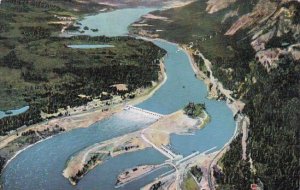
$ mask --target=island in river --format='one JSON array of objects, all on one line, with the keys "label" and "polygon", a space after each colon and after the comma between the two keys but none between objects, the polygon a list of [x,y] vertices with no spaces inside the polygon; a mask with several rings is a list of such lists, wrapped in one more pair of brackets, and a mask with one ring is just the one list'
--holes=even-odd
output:
[{"label": "island in river", "polygon": [[[158,10],[150,13],[152,17],[144,16],[132,26],[131,31],[139,35],[166,39],[178,43],[185,44],[195,62],[195,66],[199,68],[203,73],[202,77],[210,79],[208,84],[211,89],[216,92],[216,83],[222,83],[222,87],[232,90],[229,94],[236,99],[246,103],[243,115],[248,114],[245,120],[246,126],[230,145],[230,150],[225,154],[218,155],[215,160],[221,160],[210,165],[217,180],[210,180],[210,189],[217,187],[221,189],[241,189],[250,188],[252,183],[262,189],[299,189],[299,175],[295,175],[299,170],[299,147],[294,145],[299,143],[299,127],[294,123],[299,123],[299,108],[300,104],[299,85],[299,68],[300,56],[299,45],[300,39],[299,35],[300,31],[299,22],[300,5],[299,1],[281,0],[275,2],[271,0],[245,1],[217,0],[209,0],[207,1],[196,1],[184,7],[165,10]],[[286,158],[291,158],[287,163]],[[213,92],[213,96],[218,94]]]},{"label": "island in river", "polygon": [[[205,122],[208,122],[209,118],[208,114],[204,110],[202,115],[193,119],[186,115],[183,110],[179,111],[163,117],[148,127],[142,130],[129,134],[124,135],[110,140],[95,144],[80,151],[71,156],[69,161],[67,162],[66,167],[63,172],[64,177],[66,177],[75,186],[83,176],[96,166],[102,163],[110,157],[118,156],[122,154],[145,149],[149,147],[153,147],[160,150],[164,147],[170,144],[170,134],[184,134],[191,133],[196,130],[199,129],[205,125]],[[134,112],[130,114],[139,114],[127,109],[126,112]]]},{"label": "island in river", "polygon": [[[186,100],[187,99],[192,98],[199,99],[204,97],[201,93],[201,96],[197,96],[193,97],[194,92],[197,91],[201,91],[199,90],[194,90],[197,89],[197,85],[193,86],[193,84],[200,84],[192,80],[190,83],[191,78],[189,77],[191,74],[192,78],[193,79],[195,79],[192,72],[190,72],[189,67],[183,67],[186,68],[179,71],[181,71],[182,72],[178,72],[179,70],[175,70],[176,72],[171,73],[173,76],[171,75],[169,75],[173,77],[172,81],[174,82],[174,78],[174,74],[182,73],[182,78],[187,78],[190,80],[183,80],[181,79],[181,75],[178,75],[178,80],[176,80],[180,83],[183,82],[187,84],[181,85],[178,86],[180,87],[175,89],[181,93],[177,93],[179,94],[183,94],[187,92],[193,92],[192,95],[192,97],[187,94],[186,93],[187,98],[183,97],[181,97],[184,101],[182,102],[187,103]],[[160,139],[168,139],[168,136],[172,133],[177,133],[172,131],[165,134],[168,129],[169,128],[164,128],[164,129],[159,136],[163,137],[155,139],[156,135],[155,136],[155,131],[156,129],[148,131],[148,127],[147,129],[143,130],[141,136],[143,136],[147,138],[145,139],[152,138],[153,138],[153,142],[154,141],[158,142],[156,144],[154,143],[151,144],[152,141],[146,141],[147,143],[152,145],[153,147],[157,146],[156,147],[160,146],[161,149],[167,149],[169,148],[164,145],[163,147],[159,142]],[[99,157],[94,157],[92,156],[90,157],[92,161],[89,162],[88,160],[87,164],[95,165],[94,164],[94,163],[98,164],[101,163],[102,160],[105,160],[107,155],[107,150],[103,149],[105,150],[100,149],[102,150],[99,150]],[[180,53],[180,49],[177,49],[176,45],[170,45],[171,48],[170,53],[172,58],[176,58],[180,60],[183,58],[181,57],[187,56],[184,54]],[[170,111],[170,110],[174,111],[178,109],[178,108],[182,108],[183,106],[181,103],[181,99],[178,100],[179,103],[176,102],[174,107],[165,107],[164,108],[165,104],[161,104],[163,108],[161,111],[164,112],[164,109]],[[137,147],[136,142],[133,143],[128,145],[130,146],[124,148],[126,152],[126,148],[129,150],[133,149]],[[160,123],[162,125],[168,125],[167,122],[166,124],[163,118],[156,123]],[[176,95],[175,93],[171,93],[170,99],[173,100]],[[231,114],[228,115],[228,111],[224,111],[224,113],[222,113],[232,119],[231,116]],[[183,59],[184,60],[180,62],[183,62],[184,64],[189,66],[188,61]],[[57,138],[52,138],[55,140],[50,139],[48,142],[55,142],[59,137]],[[80,97],[83,98],[88,98],[88,96],[84,94],[81,94]],[[150,108],[154,109],[158,109],[158,107],[152,106],[148,106],[148,110]],[[226,135],[225,142],[227,142],[227,135],[230,137],[231,135],[231,131]],[[211,104],[208,105],[209,109],[216,108]],[[29,151],[25,151],[24,154],[20,155],[21,157],[32,150],[27,150]],[[6,174],[8,174],[6,179],[9,179],[9,167]],[[147,101],[145,104],[141,105],[141,107],[147,107]],[[221,104],[217,105],[221,107],[223,106],[223,108],[225,104],[223,102],[222,106]],[[83,145],[79,145],[78,148],[76,147],[77,150],[83,147],[81,146]],[[171,142],[172,144],[172,141],[170,140],[165,144],[167,145]],[[175,51],[178,53],[179,57],[176,57]],[[41,147],[42,146],[48,143],[46,142],[47,143],[41,143]],[[221,148],[223,144],[223,142],[220,142],[221,144],[219,148]],[[12,163],[12,165],[18,161],[14,160]],[[72,152],[73,151],[76,150],[69,147],[67,148],[70,148]],[[116,86],[125,86],[116,84],[112,86],[118,85]],[[213,114],[214,118],[216,116],[216,112]],[[179,119],[181,118],[177,116],[173,116]],[[185,69],[188,71],[188,72],[184,73]],[[64,119],[68,119],[70,117],[65,117],[67,118],[62,118]],[[231,127],[227,129],[230,130],[234,128],[232,128]],[[148,132],[152,133],[149,135],[146,133]],[[164,43],[160,46],[164,47]],[[68,154],[71,155],[73,155],[69,152]],[[73,134],[77,132],[74,132],[74,133],[70,132],[71,133]],[[173,66],[176,67],[177,64]],[[103,94],[106,95],[107,95],[107,93]],[[97,161],[98,158],[100,161]],[[171,86],[170,84],[167,86]],[[168,126],[164,126],[162,127],[166,127]],[[89,143],[93,143],[92,141]],[[203,146],[201,150],[204,148]],[[225,124],[226,122],[222,123]],[[77,38],[75,37],[74,37],[75,39]],[[174,51],[173,51],[174,49],[176,50]],[[172,70],[172,68],[169,69]],[[195,94],[199,95],[196,93],[195,93]],[[150,102],[149,105],[151,105]],[[180,121],[177,122],[180,123]],[[155,122],[154,126],[156,124]],[[203,130],[204,132],[206,131],[204,130]],[[101,143],[103,141],[102,139]],[[55,172],[51,173],[54,174],[54,173]],[[173,61],[175,60],[170,60]],[[202,93],[205,94],[207,93]],[[155,96],[158,97],[160,96]],[[154,102],[156,101],[151,101]],[[155,102],[158,103],[160,102]],[[67,120],[65,121],[68,122]],[[230,125],[232,124],[231,122]],[[210,128],[212,127],[211,125]],[[139,141],[138,139],[137,142]],[[74,144],[76,143],[75,141]],[[96,167],[99,168],[101,167]]]}]

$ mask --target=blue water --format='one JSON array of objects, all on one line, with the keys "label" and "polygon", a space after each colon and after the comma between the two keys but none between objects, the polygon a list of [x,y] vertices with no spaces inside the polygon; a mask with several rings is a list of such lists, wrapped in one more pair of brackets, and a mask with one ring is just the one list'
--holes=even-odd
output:
[{"label": "blue water", "polygon": [[234,133],[235,127],[235,122],[232,113],[224,101],[219,101],[207,99],[207,89],[206,85],[195,77],[187,55],[175,45],[161,41],[155,41],[155,44],[164,49],[169,53],[165,61],[166,71],[168,78],[165,84],[149,99],[138,105],[138,107],[163,114],[169,114],[183,108],[186,105],[190,102],[205,103],[208,114],[210,115],[211,121],[204,129],[196,131],[195,135],[190,136],[176,135],[175,134],[171,135],[171,148],[176,152],[186,156],[194,151],[198,151],[202,152],[211,148],[216,147],[214,151],[222,148]]},{"label": "blue water", "polygon": [[[128,26],[132,23],[137,20],[143,15],[157,9],[153,8],[137,7],[139,8],[130,8],[122,9],[111,12],[101,13],[101,14],[84,17],[84,19],[80,21],[79,22],[83,25],[79,26],[81,31],[85,31],[83,34],[79,33],[72,33],[70,34],[96,36],[103,35],[112,37],[113,36],[123,36],[128,34]],[[90,30],[85,30],[83,29],[86,25],[87,26],[91,29],[97,29],[100,31],[94,32]]]},{"label": "blue water", "polygon": [[[105,174],[119,174],[126,169],[136,167],[136,163],[139,163],[139,165],[156,164],[165,160],[165,158],[152,148],[145,149],[146,150],[128,154],[125,154],[114,158],[104,163],[101,167],[97,167],[86,175],[78,184],[78,188],[83,190],[87,189],[104,190],[112,189],[116,182],[116,176],[112,175],[102,175]],[[147,176],[138,180],[128,184],[118,189],[122,190],[125,189],[131,190],[132,189],[137,189],[138,187],[142,187],[146,184],[151,182],[158,176],[168,171],[173,168],[167,167],[154,172]]]},{"label": "blue water", "polygon": [[[9,189],[14,190],[18,189],[31,190],[54,190],[77,189],[77,187],[73,187],[62,175],[62,171],[64,170],[66,161],[73,155],[84,148],[93,144],[113,138],[118,136],[138,130],[153,123],[156,120],[144,122],[129,120],[120,117],[121,113],[115,115],[108,119],[99,122],[85,129],[76,129],[70,132],[61,134],[38,144],[21,153],[5,168],[2,179],[5,189]],[[150,148],[143,151],[141,151],[125,154],[110,160],[113,162],[107,161],[98,170],[98,167],[85,177],[78,185],[84,189],[99,189],[103,184],[104,189],[112,189],[119,173],[123,170],[135,166],[137,163],[142,164],[144,163],[157,164],[164,161],[165,157],[153,149]]]},{"label": "blue water", "polygon": [[87,44],[85,45],[68,45],[69,48],[78,49],[90,49],[105,48],[111,48],[116,46],[113,45],[105,45],[107,44],[103,45],[91,45]]},{"label": "blue water", "polygon": [[[113,189],[116,177],[122,170],[138,165],[145,164],[153,164],[163,162],[166,158],[151,148],[141,151],[125,154],[107,161],[102,165],[97,167],[86,175],[79,183],[76,187],[71,186],[68,181],[62,176],[62,172],[68,159],[77,152],[84,148],[105,140],[138,130],[148,126],[155,121],[150,120],[140,121],[134,121],[124,117],[124,111],[109,118],[99,122],[87,128],[74,130],[54,137],[38,144],[19,154],[5,169],[2,178],[5,189],[12,190],[20,189],[28,190],[43,189],[48,190],[86,189],[90,190],[95,189]],[[152,111],[164,114],[168,114],[176,111],[182,108],[190,101],[205,103],[209,114],[212,120],[204,129],[198,131],[192,136],[171,135],[171,148],[180,154],[187,155],[196,150],[203,151],[216,146],[219,149],[230,139],[234,132],[235,126],[231,111],[227,107],[225,103],[207,99],[207,90],[203,82],[195,78],[187,56],[184,52],[178,50],[177,46],[169,43],[158,41],[153,42],[168,51],[168,55],[165,60],[165,64],[168,78],[165,83],[151,98],[136,106]],[[82,22],[82,27],[87,26],[90,28],[99,28],[99,32],[89,32],[90,35],[105,35],[109,36],[126,35],[128,25],[138,19],[142,15],[154,9],[137,8],[135,9],[124,9],[87,17]],[[138,189],[166,171],[166,169],[163,169],[122,188],[131,190]]]},{"label": "blue water", "polygon": [[155,41],[155,44],[164,49],[167,50],[168,54],[164,62],[166,67],[167,79],[166,83],[159,89],[156,94],[147,100],[142,103],[138,105],[138,107],[152,111],[164,114],[169,114],[181,109],[190,102],[195,102],[199,103],[205,101],[207,93],[207,88],[202,81],[195,78],[194,73],[189,63],[189,60],[187,56],[183,51],[178,49],[178,46],[166,42],[160,41]]},{"label": "blue water", "polygon": [[4,118],[5,117],[18,115],[25,112],[29,109],[29,106],[26,106],[19,109],[13,110],[7,110],[12,113],[11,114],[7,114],[3,111],[0,111],[0,119]]}]

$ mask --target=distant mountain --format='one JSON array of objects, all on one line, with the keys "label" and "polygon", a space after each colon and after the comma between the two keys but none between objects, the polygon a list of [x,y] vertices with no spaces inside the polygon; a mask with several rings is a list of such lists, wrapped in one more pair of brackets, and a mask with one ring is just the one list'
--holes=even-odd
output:
[{"label": "distant mountain", "polygon": [[179,4],[186,3],[194,1],[195,0],[91,0],[94,2],[107,5],[118,7],[127,7],[146,6],[165,6],[169,7],[176,6],[176,4]]},{"label": "distant mountain", "polygon": [[2,6],[6,5],[5,4],[5,3],[9,3],[21,5],[25,6],[26,5],[34,6],[39,8],[52,9],[63,10],[67,10],[85,13],[89,13],[96,12],[100,10],[111,10],[113,7],[104,4],[100,4],[92,0],[84,0],[80,1],[76,0],[2,0]]},{"label": "distant mountain", "polygon": [[[210,0],[208,1],[197,1],[186,6],[178,8],[160,11],[154,11],[132,25],[131,32],[137,34],[155,38],[162,38],[188,45],[194,53],[195,61],[201,70],[209,76],[203,61],[196,55],[199,51],[212,62],[212,74],[227,88],[233,91],[232,96],[247,104],[241,112],[250,118],[249,131],[242,131],[230,145],[230,150],[219,160],[218,165],[221,171],[213,170],[217,189],[230,190],[246,190],[251,188],[251,184],[259,189],[272,190],[299,190],[300,160],[300,79],[300,2],[295,0]],[[242,139],[246,139],[246,148],[242,146]]]},{"label": "distant mountain", "polygon": [[300,60],[300,43],[299,45],[300,37],[300,2],[289,0],[275,2],[264,0],[259,0],[251,12],[242,16],[228,29],[225,35],[234,36],[239,30],[250,30],[248,34],[252,36],[251,41],[251,45],[256,52],[256,58],[269,72],[271,68],[277,68],[279,57],[290,53],[294,60]]}]

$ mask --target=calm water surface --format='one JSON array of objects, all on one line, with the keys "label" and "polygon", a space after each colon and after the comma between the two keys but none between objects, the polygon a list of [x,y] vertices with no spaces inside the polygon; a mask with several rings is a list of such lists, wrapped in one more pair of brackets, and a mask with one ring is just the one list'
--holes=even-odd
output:
[{"label": "calm water surface", "polygon": [[204,129],[196,131],[195,135],[190,136],[176,135],[175,134],[171,135],[171,148],[176,152],[186,156],[194,151],[198,151],[202,152],[211,148],[215,147],[220,150],[228,140],[233,136],[235,128],[235,122],[233,118],[232,113],[224,101],[219,101],[207,99],[207,88],[203,81],[199,80],[195,77],[191,66],[190,66],[188,57],[185,52],[173,44],[162,41],[155,41],[155,44],[168,51],[168,55],[165,62],[168,79],[165,84],[154,96],[140,104],[139,107],[156,112],[167,114],[174,112],[182,108],[190,102],[205,103],[207,111],[211,118],[211,121]]},{"label": "calm water surface", "polygon": [[[77,152],[90,145],[141,129],[146,126],[148,126],[156,120],[154,119],[145,119],[144,121],[138,120],[140,121],[129,120],[123,117],[123,113],[118,113],[110,118],[99,122],[85,129],[76,129],[70,132],[61,134],[36,145],[23,152],[14,159],[5,169],[3,176],[4,185],[5,189],[9,189],[13,190],[20,189],[32,190],[39,189],[51,190],[55,189],[76,189],[76,187],[71,186],[67,180],[62,176],[62,172],[68,159]],[[113,158],[115,165],[108,161],[102,166],[110,169],[103,173],[103,169],[92,171],[95,175],[90,177],[84,178],[79,184],[83,183],[86,189],[95,189],[102,186],[113,188],[117,176],[121,170],[132,167],[137,163],[141,164],[152,163],[160,163],[166,158],[152,149],[146,149],[148,150],[125,154],[119,157]],[[94,177],[98,178],[95,184]],[[101,179],[111,179],[108,181]]]},{"label": "calm water surface", "polygon": [[[154,10],[158,10],[155,8],[151,8],[139,7],[137,8],[132,8],[122,9],[111,12],[104,13],[85,17],[83,20],[82,20],[78,22],[82,24],[77,26],[79,26],[81,31],[85,31],[83,34],[79,33],[70,33],[70,34],[95,36],[102,35],[113,37],[114,36],[123,36],[128,34],[128,27],[129,25],[137,20],[143,15]],[[94,33],[91,29],[98,29],[98,31]],[[85,25],[86,26],[90,29],[89,30],[84,30]]]},{"label": "calm water surface", "polygon": [[92,45],[88,44],[86,45],[68,45],[69,48],[78,49],[90,49],[105,48],[112,48],[116,46],[112,45],[105,45],[107,44],[103,45]]},{"label": "calm water surface", "polygon": [[[19,109],[13,110],[9,110],[5,112],[5,111],[0,111],[0,119],[4,118],[5,117],[18,115],[25,112],[29,109],[29,106],[24,106],[26,107],[23,107]],[[10,114],[7,114],[6,112],[10,112]]]},{"label": "calm water surface", "polygon": [[[119,113],[110,118],[106,119],[95,124],[88,128],[82,129],[77,129],[67,133],[61,134],[34,146],[21,153],[6,167],[2,178],[5,189],[13,190],[20,189],[28,190],[41,189],[49,190],[56,189],[61,189],[65,190],[70,189],[105,189],[113,189],[118,174],[124,169],[143,164],[153,164],[163,162],[166,158],[151,148],[141,151],[125,154],[107,161],[102,165],[97,167],[86,175],[79,183],[76,187],[71,186],[68,181],[62,176],[62,172],[68,159],[74,154],[86,147],[102,141],[144,128],[155,121],[147,119],[135,121],[124,117],[123,113]],[[198,131],[192,136],[171,135],[171,146],[173,150],[186,156],[196,150],[203,151],[216,146],[219,149],[230,139],[234,132],[235,124],[231,112],[224,102],[220,102],[206,99],[207,92],[206,87],[202,81],[196,79],[189,63],[187,55],[182,51],[178,51],[178,47],[172,44],[160,41],[155,41],[155,44],[168,51],[168,55],[165,62],[168,78],[165,84],[149,99],[136,106],[152,111],[164,114],[168,114],[176,111],[182,108],[190,101],[205,103],[212,120],[204,129]],[[142,15],[154,9],[142,8],[135,9],[124,9],[112,12],[87,17],[81,22],[83,27],[98,28],[99,32],[91,32],[90,35],[101,35],[114,36],[126,34],[128,25],[138,19]],[[128,185],[123,187],[123,189],[138,189],[169,169],[165,168],[148,176]]]}]

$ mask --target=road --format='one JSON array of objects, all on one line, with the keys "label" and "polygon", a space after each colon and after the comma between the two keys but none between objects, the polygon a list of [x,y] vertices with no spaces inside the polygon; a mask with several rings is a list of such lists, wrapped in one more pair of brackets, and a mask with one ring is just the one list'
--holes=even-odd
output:
[{"label": "road", "polygon": [[216,163],[220,156],[224,153],[223,151],[230,146],[231,142],[235,139],[238,134],[238,130],[239,126],[238,125],[243,122],[243,121],[245,118],[245,116],[244,116],[240,114],[239,114],[238,118],[240,118],[237,123],[237,126],[233,136],[224,146],[216,155],[212,160],[209,166],[208,171],[208,183],[210,190],[215,190],[215,185],[213,184],[212,175],[212,170],[211,170],[214,164],[215,163]]},{"label": "road", "polygon": [[141,136],[144,141],[149,144],[155,149],[164,155],[171,160],[175,158],[170,154],[157,146],[148,139],[146,137],[144,134],[147,129],[148,128],[144,129],[143,129],[141,133]]}]

